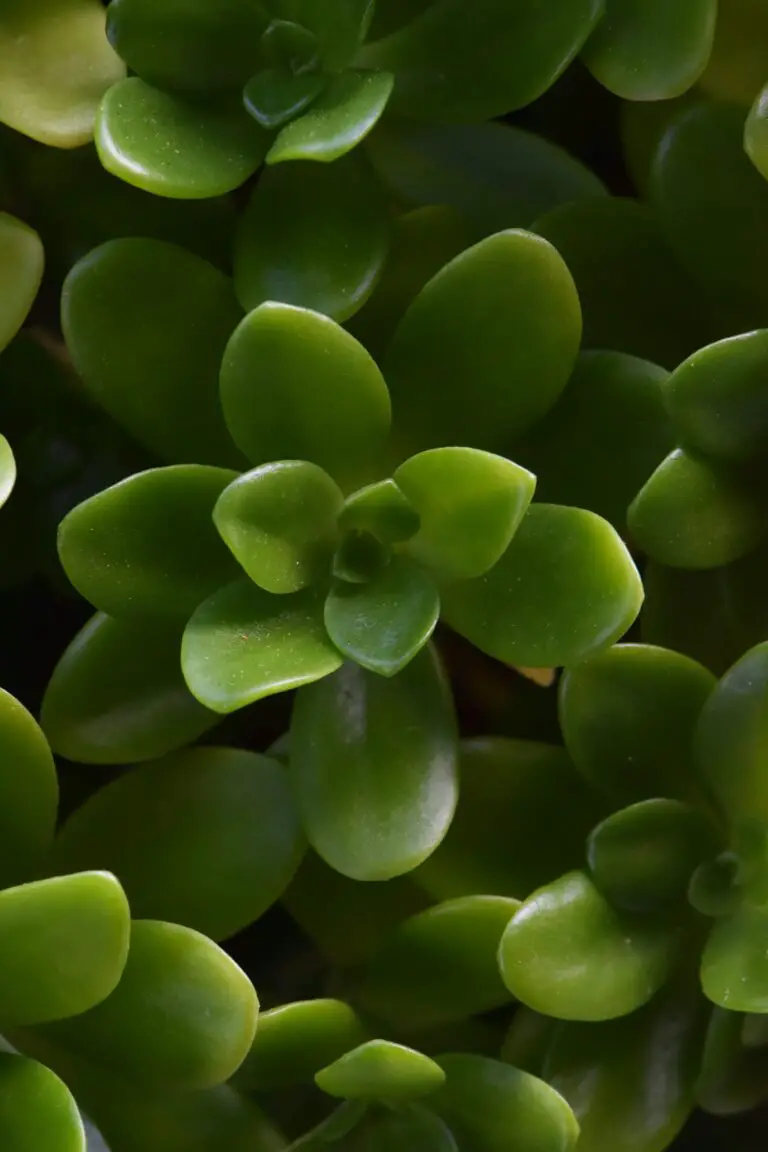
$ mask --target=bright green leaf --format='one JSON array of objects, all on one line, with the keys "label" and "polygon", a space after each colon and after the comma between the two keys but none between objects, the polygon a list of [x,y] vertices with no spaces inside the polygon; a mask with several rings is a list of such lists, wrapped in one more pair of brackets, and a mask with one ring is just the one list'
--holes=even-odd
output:
[{"label": "bright green leaf", "polygon": [[12,491],[16,481],[17,472],[15,459],[10,445],[5,437],[0,434],[0,507],[6,503]]},{"label": "bright green leaf", "polygon": [[77,1105],[66,1085],[50,1070],[41,1064],[22,1056],[1,1052],[0,1057],[0,1131],[6,1152],[86,1152],[86,1135]]},{"label": "bright green leaf", "polygon": [[58,798],[58,783],[52,754],[44,735],[30,713],[10,694],[0,689],[0,889],[20,883],[39,872],[40,866],[52,840],[56,822]]},{"label": "bright green leaf", "polygon": [[337,160],[352,150],[368,135],[384,112],[393,88],[394,77],[388,72],[363,73],[347,71],[335,78],[307,111],[282,129],[267,155],[266,162],[271,165],[287,161],[318,161],[327,163]]},{"label": "bright green leaf", "polygon": [[[42,279],[44,263],[43,245],[37,232],[13,216],[0,211],[0,350],[8,345],[22,325],[35,299]],[[0,27],[0,59],[2,56],[2,31]],[[2,102],[0,81],[0,107]]]},{"label": "bright green leaf", "polygon": [[360,1045],[317,1073],[314,1080],[323,1091],[333,1096],[352,1099],[395,1101],[405,1100],[431,1093],[441,1086],[445,1079],[444,1071],[429,1058],[409,1048],[383,1040],[372,1040]]},{"label": "bright green leaf", "polygon": [[754,909],[747,906],[732,916],[725,916],[716,920],[704,949],[701,964],[701,982],[704,993],[715,1004],[730,1011],[762,1013],[768,1012],[768,913],[765,908]]}]

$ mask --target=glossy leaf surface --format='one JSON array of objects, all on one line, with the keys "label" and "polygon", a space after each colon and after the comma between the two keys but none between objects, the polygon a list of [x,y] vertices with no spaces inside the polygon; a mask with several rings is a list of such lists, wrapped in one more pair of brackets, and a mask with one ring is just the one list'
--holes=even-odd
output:
[{"label": "glossy leaf surface", "polygon": [[208,595],[239,573],[236,563],[217,534],[211,516],[220,493],[237,477],[232,471],[201,465],[174,465],[139,473],[90,498],[71,511],[60,526],[58,536],[59,557],[72,584],[96,607],[119,618],[143,620],[148,617],[184,621]]},{"label": "glossy leaf surface", "polygon": [[0,350],[8,345],[23,323],[34,301],[43,275],[44,257],[43,247],[39,235],[31,228],[13,216],[0,211]]},{"label": "glossy leaf surface", "polygon": [[394,480],[388,479],[364,487],[347,498],[339,517],[339,528],[347,531],[368,532],[384,544],[394,544],[411,539],[419,529],[420,519],[418,514]]},{"label": "glossy leaf surface", "polygon": [[555,249],[544,240],[522,231],[507,231],[486,239],[455,258],[428,283],[407,311],[396,332],[385,362],[385,372],[392,396],[397,437],[404,454],[438,446],[470,443],[475,448],[492,450],[503,447],[551,408],[565,385],[577,353],[582,330],[579,301],[570,273]]},{"label": "glossy leaf surface", "polygon": [[674,957],[674,937],[669,927],[614,911],[585,873],[573,872],[530,895],[508,926],[500,943],[499,960],[502,976],[511,993],[527,1006],[539,1012],[565,1020],[601,1021],[627,1015],[647,1002],[666,980]]},{"label": "glossy leaf surface", "polygon": [[387,258],[390,226],[387,206],[372,174],[354,155],[332,164],[294,163],[269,167],[262,175],[240,219],[234,250],[234,275],[237,294],[245,310],[250,311],[266,301],[275,301],[316,310],[342,322],[354,314],[371,294]]},{"label": "glossy leaf surface", "polygon": [[768,178],[768,93],[764,87],[754,101],[746,122],[744,142],[747,154],[757,169],[764,178]]},{"label": "glossy leaf surface", "polygon": [[145,447],[165,461],[240,465],[240,461],[224,425],[218,398],[218,372],[225,345],[242,316],[229,278],[200,258],[176,246],[155,240],[128,238],[109,242],[90,253],[73,268],[65,282],[62,298],[62,325],[69,353],[92,398]]},{"label": "glossy leaf surface", "polygon": [[82,1121],[75,1101],[65,1084],[51,1071],[41,1064],[22,1056],[0,1052],[0,1128],[5,1148],[10,1152],[86,1152],[86,1139]]},{"label": "glossy leaf surface", "polygon": [[625,803],[657,797],[690,798],[698,793],[693,755],[693,736],[701,711],[716,685],[715,677],[699,663],[678,653],[650,645],[627,644],[616,646],[565,672],[559,688],[559,716],[565,744],[579,771],[602,793]]},{"label": "glossy leaf surface", "polygon": [[19,883],[38,873],[43,858],[51,843],[56,822],[58,798],[58,786],[54,761],[46,739],[30,713],[10,694],[0,689],[0,889]]},{"label": "glossy leaf surface", "polygon": [[733,915],[720,918],[715,922],[704,949],[701,964],[701,982],[704,993],[715,1004],[730,1011],[761,1013],[768,1013],[768,913],[765,908],[751,908],[747,906]]},{"label": "glossy leaf surface", "polygon": [[[196,748],[163,758],[121,777],[99,790],[69,817],[58,834],[52,854],[53,867],[61,873],[99,866],[115,873],[125,889],[135,918],[165,919],[194,929],[215,940],[225,940],[259,918],[283,894],[299,862],[305,845],[284,770],[274,761],[247,751],[223,748]],[[140,825],[143,837],[139,842],[135,833]]]},{"label": "glossy leaf surface", "polygon": [[388,72],[356,72],[348,70],[335,77],[304,114],[283,127],[267,155],[267,164],[301,160],[329,163],[339,159],[358,145],[375,126],[385,109],[393,88],[394,77]]},{"label": "glossy leaf surface", "polygon": [[588,511],[554,505],[535,504],[530,507],[506,553],[489,573],[477,580],[458,583],[444,589],[442,599],[445,622],[488,655],[513,665],[540,668],[568,665],[617,640],[633,623],[642,602],[642,584],[627,550],[609,524]]},{"label": "glossy leaf surface", "polygon": [[309,107],[325,87],[325,78],[316,73],[293,73],[287,69],[271,68],[256,73],[244,87],[243,96],[246,109],[261,127],[269,131],[281,128]]},{"label": "glossy leaf surface", "polygon": [[174,199],[203,199],[224,194],[238,188],[260,167],[268,148],[270,137],[247,113],[240,100],[234,97],[221,104],[205,104],[155,88],[133,75],[112,86],[102,102],[96,123],[95,142],[103,165],[112,174],[145,191]]},{"label": "glossy leaf surface", "polygon": [[345,491],[368,480],[384,453],[390,426],[390,403],[387,387],[378,368],[363,346],[326,316],[283,304],[269,303],[254,310],[238,327],[227,346],[221,370],[221,400],[225,418],[239,446],[255,465],[277,460],[305,460],[325,469]]},{"label": "glossy leaf surface", "polygon": [[5,437],[0,434],[0,508],[6,503],[13,490],[16,480],[17,472],[15,459],[10,445]]},{"label": "glossy leaf surface", "polygon": [[332,1064],[320,1070],[315,1076],[315,1082],[325,1093],[342,1098],[395,1101],[412,1099],[435,1091],[446,1080],[443,1070],[429,1058],[409,1048],[383,1040],[371,1040],[345,1054]]},{"label": "glossy leaf surface", "polygon": [[125,895],[114,877],[104,873],[87,873],[32,882],[0,892],[0,1019],[4,1025],[33,1025],[83,1013],[112,993],[125,968],[129,939],[129,910]]},{"label": "glossy leaf surface", "polygon": [[388,680],[349,664],[324,681],[302,691],[296,700],[291,731],[291,778],[310,843],[333,868],[356,880],[384,880],[412,870],[434,850],[447,831],[456,806],[457,792],[455,723],[448,689],[432,649],[425,649],[395,678]]},{"label": "glossy leaf surface", "polygon": [[323,621],[322,599],[310,588],[285,597],[267,593],[245,579],[225,586],[200,605],[191,618],[184,632],[181,653],[182,672],[192,693],[207,707],[219,713],[229,713],[265,697],[311,683],[334,672],[343,660],[328,638]]},{"label": "glossy leaf surface", "polygon": [[768,1096],[768,1049],[749,1050],[742,1042],[742,1029],[747,1018],[743,1014],[723,1008],[715,1008],[711,1015],[703,1048],[700,1070],[696,1085],[696,1098],[698,1106],[710,1114],[725,1116],[749,1110],[763,1102]]}]

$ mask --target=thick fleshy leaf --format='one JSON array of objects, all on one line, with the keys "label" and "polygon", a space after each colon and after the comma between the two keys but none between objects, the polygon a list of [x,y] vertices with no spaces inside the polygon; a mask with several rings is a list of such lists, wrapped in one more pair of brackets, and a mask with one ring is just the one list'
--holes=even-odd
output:
[{"label": "thick fleshy leaf", "polygon": [[0,889],[19,883],[38,873],[42,860],[50,845],[55,827],[58,801],[58,786],[54,761],[46,739],[30,713],[10,694],[0,689]]},{"label": "thick fleshy leaf", "polygon": [[332,479],[317,465],[298,460],[264,465],[237,478],[221,493],[213,512],[213,520],[222,538],[251,580],[268,592],[288,593],[297,591],[327,575],[337,534],[337,519],[343,504],[343,495]]},{"label": "thick fleshy leaf", "polygon": [[519,1004],[515,1010],[510,1027],[506,1034],[501,1052],[501,1059],[517,1068],[537,1076],[541,1076],[545,1060],[551,1044],[554,1032],[560,1023],[553,1018],[545,1016]]},{"label": "thick fleshy leaf", "polygon": [[368,532],[384,544],[395,544],[410,539],[419,529],[420,517],[394,480],[388,479],[367,486],[354,493],[346,500],[339,517],[339,527],[345,531]]},{"label": "thick fleshy leaf", "polygon": [[562,1022],[557,1025],[544,1068],[545,1079],[570,1102],[580,1127],[579,1148],[587,1152],[661,1152],[668,1148],[694,1108],[694,1090],[706,1017],[706,1006],[696,985],[690,981],[661,994],[641,1010],[621,1019],[594,1024]]},{"label": "thick fleshy leaf", "polygon": [[699,789],[693,757],[693,736],[701,711],[716,685],[715,677],[699,663],[678,653],[651,645],[629,644],[614,647],[565,672],[559,687],[559,713],[564,742],[576,766],[592,785],[611,799],[626,803],[658,797],[689,799],[698,795]]},{"label": "thick fleshy leaf", "polygon": [[44,1033],[76,1054],[115,1072],[129,1081],[151,1087],[157,1094],[197,1090],[221,1083],[233,1073],[248,1052],[256,1031],[259,1003],[251,982],[230,957],[211,941],[187,927],[151,920],[138,920],[131,924],[130,952],[120,983],[110,995],[90,1011],[47,1027]]},{"label": "thick fleshy leaf", "polygon": [[344,657],[379,675],[390,677],[401,671],[429,641],[439,618],[440,604],[438,589],[432,578],[408,558],[395,555],[385,567],[366,584],[334,582],[325,604],[324,617],[329,637]]},{"label": "thick fleshy leaf", "polygon": [[511,997],[500,977],[497,960],[498,946],[507,924],[519,907],[519,901],[507,897],[474,895],[440,904],[406,920],[393,931],[367,964],[357,993],[365,1007],[379,1019],[406,1027],[427,1027],[476,1015],[505,1005]]},{"label": "thick fleshy leaf", "polygon": [[0,434],[0,508],[6,503],[14,487],[17,473],[16,464],[12,449],[6,438]]},{"label": "thick fleshy leaf", "polygon": [[591,832],[587,845],[587,859],[595,884],[614,906],[632,911],[649,911],[685,901],[692,874],[699,864],[715,855],[720,847],[719,838],[711,820],[695,807],[670,799],[652,799],[642,801],[609,816]]},{"label": "thick fleshy leaf", "polygon": [[471,579],[483,575],[499,560],[509,545],[532,499],[536,482],[535,476],[507,459],[470,448],[445,447],[426,451],[410,458],[395,471],[394,479],[420,517],[420,530],[407,544],[407,552],[439,577],[447,579]]},{"label": "thick fleshy leaf", "polygon": [[578,1138],[579,1127],[570,1108],[561,1095],[542,1080],[502,1062],[475,1055],[451,1054],[440,1057],[439,1063],[446,1073],[446,1084],[429,1102],[429,1106],[446,1120],[461,1145],[477,1152],[571,1152]]},{"label": "thick fleshy leaf", "polygon": [[0,121],[34,139],[55,147],[72,148],[85,143],[91,138],[97,106],[104,92],[125,75],[125,67],[105,38],[105,12],[99,0],[5,0],[0,31]]},{"label": "thick fleshy leaf", "polygon": [[312,72],[292,72],[288,69],[270,68],[256,73],[244,88],[243,97],[246,109],[262,128],[272,131],[282,127],[307,109],[317,98],[326,86],[326,80],[321,74]]},{"label": "thick fleshy leaf", "polygon": [[364,66],[389,70],[396,75],[393,109],[411,116],[439,121],[483,121],[532,103],[549,88],[581,49],[603,12],[603,0],[570,0],[545,13],[535,0],[499,5],[497,0],[475,0],[470,18],[461,0],[446,0],[431,6],[401,30],[365,48],[358,59]]},{"label": "thick fleshy leaf", "polygon": [[268,300],[316,310],[342,322],[359,310],[373,291],[388,255],[390,224],[389,208],[371,172],[356,156],[348,156],[333,164],[295,163],[270,167],[263,173],[241,217],[234,250],[234,278],[238,296],[244,308],[249,312]]},{"label": "thick fleshy leaf", "polygon": [[59,660],[47,686],[41,710],[41,725],[54,751],[72,761],[99,764],[131,764],[159,757],[191,743],[218,722],[220,717],[202,706],[191,694],[183,678],[180,665],[181,626],[118,620],[99,613],[78,633]]},{"label": "thick fleshy leaf", "polygon": [[31,1025],[76,1015],[90,1009],[111,994],[121,978],[128,953],[130,923],[127,899],[114,877],[104,873],[86,873],[28,883],[0,891],[0,1019],[4,1025]]},{"label": "thick fleshy leaf", "polygon": [[716,1005],[734,1012],[768,1013],[768,911],[764,908],[753,908],[746,906],[732,916],[721,917],[715,922],[704,949],[701,964],[701,982],[704,993]]},{"label": "thick fleshy leaf", "polygon": [[563,748],[551,745],[491,736],[462,742],[460,753],[459,805],[446,837],[431,856],[413,874],[413,878],[438,901],[485,892],[525,899],[531,892],[581,864],[584,854],[584,839],[591,828],[604,814],[604,810],[575,770]]},{"label": "thick fleshy leaf", "polygon": [[574,283],[561,257],[547,241],[521,231],[507,231],[488,238],[456,257],[428,283],[407,311],[396,332],[385,361],[385,373],[392,395],[399,448],[404,456],[435,446],[463,444],[486,450],[501,449],[551,408],[570,376],[581,334],[581,313]]},{"label": "thick fleshy leaf", "polygon": [[101,161],[108,172],[145,191],[174,199],[203,199],[224,194],[238,188],[260,167],[269,146],[270,137],[245,110],[239,97],[232,96],[221,103],[203,103],[154,88],[137,77],[130,77],[112,86],[103,99],[96,122],[95,141]]},{"label": "thick fleshy leaf", "polygon": [[[37,232],[15,217],[0,211],[0,350],[7,346],[21,327],[35,299],[43,275],[44,259],[43,245]],[[2,33],[0,29],[0,46],[2,43]]]},{"label": "thick fleshy leaf", "polygon": [[65,1084],[50,1070],[41,1064],[19,1055],[0,1052],[0,1131],[7,1152],[86,1152],[86,1138],[82,1120],[75,1101]]},{"label": "thick fleshy leaf", "polygon": [[317,313],[277,302],[260,306],[242,321],[227,345],[221,371],[221,403],[234,439],[252,462],[257,465],[276,460],[307,460],[326,470],[346,491],[374,477],[384,453],[390,426],[390,401],[386,385],[373,359],[356,340],[328,318]]},{"label": "thick fleshy leaf", "polygon": [[664,0],[606,0],[606,12],[590,39],[583,53],[583,59],[596,79],[611,91],[626,100],[666,100],[681,95],[697,81],[707,65],[713,44],[717,14],[717,0],[681,0],[671,5]]},{"label": "thick fleshy leaf", "polygon": [[[121,777],[95,793],[69,817],[57,836],[51,859],[52,868],[60,873],[96,867],[110,869],[123,884],[135,917],[166,920],[193,928],[215,940],[225,940],[259,918],[281,895],[295,873],[305,845],[284,769],[273,760],[240,749],[196,748],[158,760]],[[142,839],[136,837],[136,828],[142,828]]]},{"label": "thick fleshy leaf", "polygon": [[606,521],[585,510],[536,503],[530,507],[507,551],[493,569],[480,579],[449,585],[442,592],[443,615],[448,624],[488,655],[512,665],[535,668],[554,667],[574,663],[618,640],[628,629],[639,612],[643,594],[640,578],[623,541]]},{"label": "thick fleshy leaf", "polygon": [[291,730],[291,776],[307,835],[315,850],[335,869],[354,880],[384,880],[411,871],[437,847],[450,825],[457,801],[457,753],[455,723],[448,687],[434,652],[427,647],[394,679],[381,678],[352,664],[344,665],[335,675],[298,693]]},{"label": "thick fleshy leaf", "polygon": [[369,29],[375,6],[373,0],[338,0],[330,5],[324,0],[274,0],[272,7],[283,19],[294,21],[310,31],[316,38],[318,51],[325,71],[336,72],[343,70],[352,62]]},{"label": "thick fleshy leaf", "polygon": [[752,1109],[768,1099],[768,1048],[749,1049],[742,1043],[742,1029],[747,1018],[740,1013],[723,1008],[715,1008],[712,1013],[706,1035],[696,1087],[696,1103],[705,1111],[713,1115],[727,1116]]},{"label": "thick fleshy leaf", "polygon": [[394,83],[394,77],[388,72],[356,72],[348,70],[336,77],[307,111],[282,129],[267,155],[267,164],[298,160],[332,162],[347,154],[361,142],[374,127],[386,108]]},{"label": "thick fleshy leaf", "polygon": [[176,246],[156,240],[130,238],[106,242],[74,266],[64,285],[62,297],[62,324],[69,353],[91,397],[144,446],[165,461],[240,465],[241,461],[225,428],[218,397],[218,371],[226,343],[242,316],[230,279],[204,260]]},{"label": "thick fleshy leaf", "polygon": [[289,1152],[312,1152],[319,1147],[323,1148],[329,1144],[335,1144],[338,1152],[342,1152],[350,1146],[346,1141],[349,1136],[352,1141],[352,1148],[356,1147],[355,1139],[361,1121],[369,1114],[369,1102],[363,1099],[353,1099],[344,1101],[333,1109],[322,1121],[309,1131],[305,1133],[290,1145]]},{"label": "thick fleshy leaf", "polygon": [[675,449],[656,469],[630,505],[627,518],[628,527],[635,543],[653,559],[668,566],[698,569],[718,567],[733,562],[751,551],[766,534],[763,508],[745,483],[717,464],[691,454],[683,449]]},{"label": "thick fleshy leaf", "polygon": [[665,404],[683,440],[693,449],[726,462],[741,463],[759,459],[768,449],[768,405],[765,400],[763,385],[768,367],[768,330],[763,329],[733,337],[708,346],[693,354],[672,373],[663,388]]},{"label": "thick fleshy leaf", "polygon": [[261,1014],[256,1035],[249,1053],[234,1078],[234,1084],[242,1091],[269,1092],[310,1081],[320,1069],[335,1061],[365,1040],[365,1028],[354,1010],[342,1001],[331,999],[317,999],[286,1004]]},{"label": "thick fleshy leaf", "polygon": [[281,596],[265,592],[246,578],[225,586],[201,604],[192,616],[184,632],[181,651],[182,672],[192,693],[207,707],[219,713],[229,713],[265,697],[302,686],[327,676],[339,668],[343,659],[328,638],[323,620],[322,596],[312,588]]},{"label": "thick fleshy leaf", "polygon": [[110,0],[107,15],[107,33],[111,43],[133,72],[149,83],[172,90],[196,92],[208,92],[242,86],[259,63],[259,38],[269,22],[261,3],[243,3],[239,0],[219,0],[212,6],[200,0],[176,0],[158,5],[152,0]]},{"label": "thick fleshy leaf", "polygon": [[756,98],[746,122],[744,140],[746,153],[762,176],[768,180],[768,85],[765,86]]},{"label": "thick fleshy leaf", "polygon": [[445,1073],[433,1060],[411,1049],[385,1040],[371,1040],[345,1054],[332,1064],[320,1070],[315,1076],[315,1082],[325,1093],[342,1098],[391,1101],[406,1100],[434,1092],[445,1081]]},{"label": "thick fleshy leaf", "polygon": [[723,100],[743,105],[746,111],[763,84],[768,73],[768,13],[761,0],[729,0],[729,3],[719,5],[716,35],[712,56],[700,83],[701,89]]},{"label": "thick fleshy leaf", "polygon": [[641,357],[670,369],[706,341],[708,334],[706,307],[695,284],[684,271],[650,208],[636,200],[618,197],[596,197],[561,206],[534,222],[533,230],[553,244],[567,264],[576,284],[583,314],[583,349],[609,349]]},{"label": "thick fleshy leaf", "polygon": [[627,1015],[646,1003],[665,982],[675,957],[675,930],[669,926],[619,912],[611,907],[585,873],[573,872],[530,895],[508,926],[500,943],[499,960],[502,976],[513,995],[528,1007],[563,1020],[601,1021]]},{"label": "thick fleshy leaf", "polygon": [[684,109],[701,101],[701,93],[695,88],[682,96],[671,100],[646,102],[622,101],[619,111],[619,124],[623,157],[635,189],[644,199],[648,196],[651,167],[661,139],[669,124]]},{"label": "thick fleshy leaf", "polygon": [[702,710],[695,733],[695,756],[705,784],[730,821],[753,819],[764,822],[768,817],[768,783],[765,772],[765,753],[768,730],[766,726],[766,701],[768,697],[768,643],[761,643],[748,651],[727,671]]},{"label": "thick fleshy leaf", "polygon": [[410,1105],[394,1110],[388,1107],[378,1110],[372,1110],[338,1147],[339,1152],[393,1152],[394,1148],[401,1152],[459,1152],[457,1143],[448,1127],[429,1108]]},{"label": "thick fleshy leaf", "polygon": [[674,447],[672,424],[663,407],[662,388],[667,373],[655,364],[613,350],[581,353],[566,388],[553,409],[521,439],[513,442],[508,453],[537,476],[537,500],[585,508],[604,517],[622,534],[625,530],[627,508],[649,475]]},{"label": "thick fleshy leaf", "polygon": [[217,498],[236,476],[233,471],[202,465],[174,465],[139,473],[86,500],[71,511],[61,523],[58,536],[59,558],[74,587],[98,608],[119,618],[144,620],[148,617],[185,621],[201,601],[239,573],[237,565],[216,532],[211,516]]}]

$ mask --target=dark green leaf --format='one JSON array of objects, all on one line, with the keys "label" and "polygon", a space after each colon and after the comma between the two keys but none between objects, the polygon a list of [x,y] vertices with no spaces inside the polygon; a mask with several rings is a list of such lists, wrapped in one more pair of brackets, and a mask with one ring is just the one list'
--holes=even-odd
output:
[{"label": "dark green leaf", "polygon": [[434,1092],[445,1081],[445,1075],[441,1068],[427,1057],[409,1048],[383,1040],[372,1040],[360,1045],[317,1073],[314,1080],[325,1093],[342,1098],[392,1101],[406,1100]]},{"label": "dark green leaf", "polygon": [[10,694],[0,689],[0,889],[17,884],[38,873],[44,856],[51,844],[56,823],[58,796],[58,786],[54,761],[46,739],[30,713]]},{"label": "dark green leaf", "polygon": [[[44,261],[43,247],[39,235],[19,219],[0,211],[0,351],[8,345],[22,325],[36,297],[43,273]],[[2,49],[2,31],[0,31],[0,60],[5,58]],[[0,81],[0,109],[2,106],[2,85]]]},{"label": "dark green leaf", "polygon": [[304,114],[287,125],[280,131],[266,158],[269,165],[298,160],[332,162],[345,155],[358,145],[374,127],[385,110],[393,88],[394,78],[389,72],[360,72],[346,71],[334,79]]},{"label": "dark green leaf", "polygon": [[339,1152],[392,1152],[396,1149],[400,1152],[459,1152],[456,1142],[447,1126],[430,1110],[416,1106],[407,1106],[392,1110],[388,1108],[377,1111],[370,1110],[368,1115],[340,1146]]},{"label": "dark green leaf", "polygon": [[374,0],[334,0],[333,4],[325,0],[274,0],[275,11],[287,19],[296,21],[314,34],[324,69],[329,72],[341,71],[349,65],[366,36],[375,8]]},{"label": "dark green leaf", "polygon": [[554,1032],[559,1022],[553,1018],[545,1016],[522,1005],[518,1005],[512,1018],[512,1022],[504,1040],[501,1053],[501,1059],[519,1069],[541,1077],[545,1060],[551,1044]]},{"label": "dark green leaf", "polygon": [[256,73],[245,87],[243,95],[246,109],[262,128],[271,131],[282,127],[307,109],[324,89],[326,81],[322,75],[313,72],[293,73],[286,69],[272,68]]},{"label": "dark green leaf", "polygon": [[20,1056],[2,1052],[0,1056],[0,1130],[5,1148],[10,1152],[87,1152],[85,1130],[75,1101],[65,1084],[49,1069],[38,1063]]},{"label": "dark green leaf", "polygon": [[366,531],[385,544],[394,544],[410,539],[419,529],[420,517],[394,480],[388,479],[360,489],[347,498],[339,517],[339,527],[346,531]]},{"label": "dark green leaf", "polygon": [[768,179],[768,86],[761,91],[755,99],[746,122],[744,142],[746,152],[759,172],[764,178]]},{"label": "dark green leaf", "polygon": [[742,1030],[747,1018],[740,1013],[723,1008],[714,1008],[707,1031],[696,1088],[696,1099],[698,1106],[710,1114],[725,1116],[749,1110],[768,1100],[768,1049],[748,1050],[742,1042]]}]

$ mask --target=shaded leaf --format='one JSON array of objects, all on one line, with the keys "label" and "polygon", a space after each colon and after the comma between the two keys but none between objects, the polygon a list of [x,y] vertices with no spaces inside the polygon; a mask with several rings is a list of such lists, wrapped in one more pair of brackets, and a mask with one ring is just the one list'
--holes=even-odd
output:
[{"label": "shaded leaf", "polygon": [[[34,230],[13,216],[0,211],[0,350],[7,346],[21,327],[35,299],[42,279],[44,263],[43,247],[39,235]],[[0,59],[2,59],[2,40],[3,30],[0,28]],[[0,107],[2,107],[2,85],[0,81]]]}]

